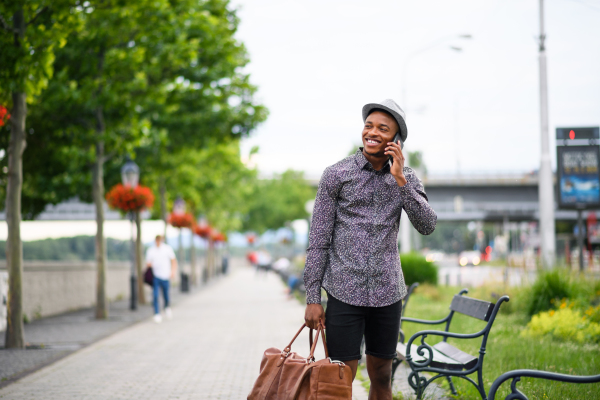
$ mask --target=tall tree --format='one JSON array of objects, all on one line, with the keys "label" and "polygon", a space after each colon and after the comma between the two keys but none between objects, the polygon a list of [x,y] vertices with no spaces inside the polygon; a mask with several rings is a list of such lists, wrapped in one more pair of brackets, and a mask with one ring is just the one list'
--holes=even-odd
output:
[{"label": "tall tree", "polygon": [[[69,36],[67,44],[56,56],[56,74],[43,97],[44,109],[39,118],[46,121],[55,137],[69,144],[70,164],[76,168],[86,167],[91,175],[91,198],[95,205],[97,226],[96,243],[97,279],[95,316],[99,319],[107,318],[108,312],[106,293],[106,249],[104,233],[104,169],[107,161],[133,149],[148,135],[149,122],[140,116],[139,107],[146,97],[157,95],[155,87],[149,84],[146,71],[155,33],[167,24],[170,13],[169,4],[166,0],[127,2],[123,0],[101,0],[94,4],[86,2],[81,5],[80,17],[84,27],[80,33]],[[80,197],[89,198],[89,186],[79,188]]]},{"label": "tall tree", "polygon": [[71,8],[72,2],[60,0],[46,1],[36,1],[17,0],[0,3],[0,105],[7,105],[11,116],[9,126],[2,133],[3,141],[7,146],[7,180],[5,196],[5,209],[8,228],[7,252],[7,264],[9,272],[9,291],[6,342],[6,348],[24,348],[22,313],[22,246],[20,234],[21,210],[21,193],[23,185],[22,161],[27,142],[26,138],[27,104],[32,102],[46,86],[53,73],[54,54],[57,48],[61,47],[67,34],[76,27],[76,19]]},{"label": "tall tree", "polygon": [[231,8],[228,0],[210,0],[201,2],[199,6],[196,0],[184,0],[172,5],[176,15],[170,22],[170,29],[161,34],[162,38],[176,44],[158,53],[156,59],[173,58],[173,54],[187,54],[189,59],[179,55],[174,62],[154,62],[149,70],[151,82],[163,84],[165,98],[149,98],[142,111],[152,123],[151,134],[152,139],[137,151],[139,164],[145,172],[155,175],[161,218],[166,219],[170,191],[172,197],[179,193],[173,184],[168,184],[179,153],[193,149],[197,150],[206,149],[210,146],[235,140],[247,135],[268,116],[266,108],[254,100],[256,89],[250,82],[249,76],[241,71],[249,60],[244,45],[234,38],[239,22],[236,11]]},{"label": "tall tree", "polygon": [[[65,178],[57,194],[71,193],[71,183],[91,179],[93,191],[83,185],[75,185],[79,198],[95,201],[98,227],[96,238],[98,274],[96,318],[106,318],[107,312],[105,281],[106,261],[103,228],[103,209],[104,185],[119,176],[106,176],[105,171],[115,171],[125,153],[134,154],[134,148],[140,149],[136,160],[141,167],[143,181],[156,174],[158,186],[166,196],[165,181],[169,178],[170,160],[164,163],[163,156],[176,154],[181,149],[201,149],[209,143],[226,142],[244,135],[266,117],[266,110],[253,102],[252,96],[256,89],[239,70],[247,61],[245,50],[233,37],[238,22],[234,12],[228,9],[228,1],[220,0],[149,1],[100,0],[95,3],[85,2],[78,7],[84,28],[80,34],[68,37],[68,43],[56,56],[56,75],[42,98],[43,109],[35,115],[40,129],[52,133],[53,143],[60,143],[60,151],[68,156],[65,165]],[[35,202],[37,212],[46,199]]]}]

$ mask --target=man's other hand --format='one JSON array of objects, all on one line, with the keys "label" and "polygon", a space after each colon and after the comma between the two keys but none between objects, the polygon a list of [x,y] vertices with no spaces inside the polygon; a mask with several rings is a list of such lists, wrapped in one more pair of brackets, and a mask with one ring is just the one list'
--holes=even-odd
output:
[{"label": "man's other hand", "polygon": [[324,326],[325,322],[325,315],[324,310],[321,304],[307,304],[305,312],[305,323],[308,327],[316,330],[318,326],[320,319]]}]

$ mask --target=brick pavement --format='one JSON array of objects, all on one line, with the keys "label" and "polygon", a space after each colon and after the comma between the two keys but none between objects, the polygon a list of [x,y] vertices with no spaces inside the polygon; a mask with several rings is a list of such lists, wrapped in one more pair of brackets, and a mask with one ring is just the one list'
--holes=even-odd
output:
[{"label": "brick pavement", "polygon": [[[182,297],[175,307],[173,320],[157,324],[148,319],[80,350],[0,390],[0,399],[236,399],[244,399],[257,376],[262,353],[268,347],[286,345],[303,321],[304,307],[294,299],[288,300],[280,280],[276,275],[258,276],[250,268],[238,268],[228,277],[186,298]],[[296,341],[294,350],[305,355],[308,351],[307,332]],[[366,394],[358,383],[355,387],[355,400],[366,400]]]},{"label": "brick pavement", "polygon": [[[152,308],[149,304],[145,305],[138,304],[137,310],[132,312],[129,308],[129,300],[124,300],[109,303],[109,318],[105,320],[95,320],[93,308],[87,308],[58,315],[35,320],[25,325],[25,341],[28,347],[22,350],[10,349],[4,349],[5,332],[0,332],[0,387],[4,386],[34,370],[50,363],[137,322],[146,319],[153,314]],[[171,301],[176,304],[180,295],[179,291],[173,287]]]}]

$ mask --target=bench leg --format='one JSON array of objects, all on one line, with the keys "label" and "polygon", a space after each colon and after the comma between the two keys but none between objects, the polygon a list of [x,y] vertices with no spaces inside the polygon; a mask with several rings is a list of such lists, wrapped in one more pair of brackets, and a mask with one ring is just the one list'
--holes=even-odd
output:
[{"label": "bench leg", "polygon": [[421,400],[424,392],[427,386],[427,379],[423,377],[419,377],[419,373],[412,371],[408,378],[408,382],[415,392],[417,400]]},{"label": "bench leg", "polygon": [[454,396],[458,395],[458,394],[453,384],[453,382],[450,376],[446,376],[446,378],[449,384],[451,391]]},{"label": "bench leg", "polygon": [[398,367],[402,362],[403,361],[395,357],[392,362],[392,369],[391,380],[393,384],[393,382],[396,370]]}]

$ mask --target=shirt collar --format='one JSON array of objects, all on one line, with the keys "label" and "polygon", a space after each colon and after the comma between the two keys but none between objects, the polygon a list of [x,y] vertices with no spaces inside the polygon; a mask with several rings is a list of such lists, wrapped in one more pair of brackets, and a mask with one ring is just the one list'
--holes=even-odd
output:
[{"label": "shirt collar", "polygon": [[355,161],[357,165],[360,169],[365,169],[377,172],[385,173],[383,172],[389,172],[389,162],[385,164],[383,168],[379,171],[376,171],[368,160],[367,160],[362,151],[364,147],[359,147],[355,154]]}]

